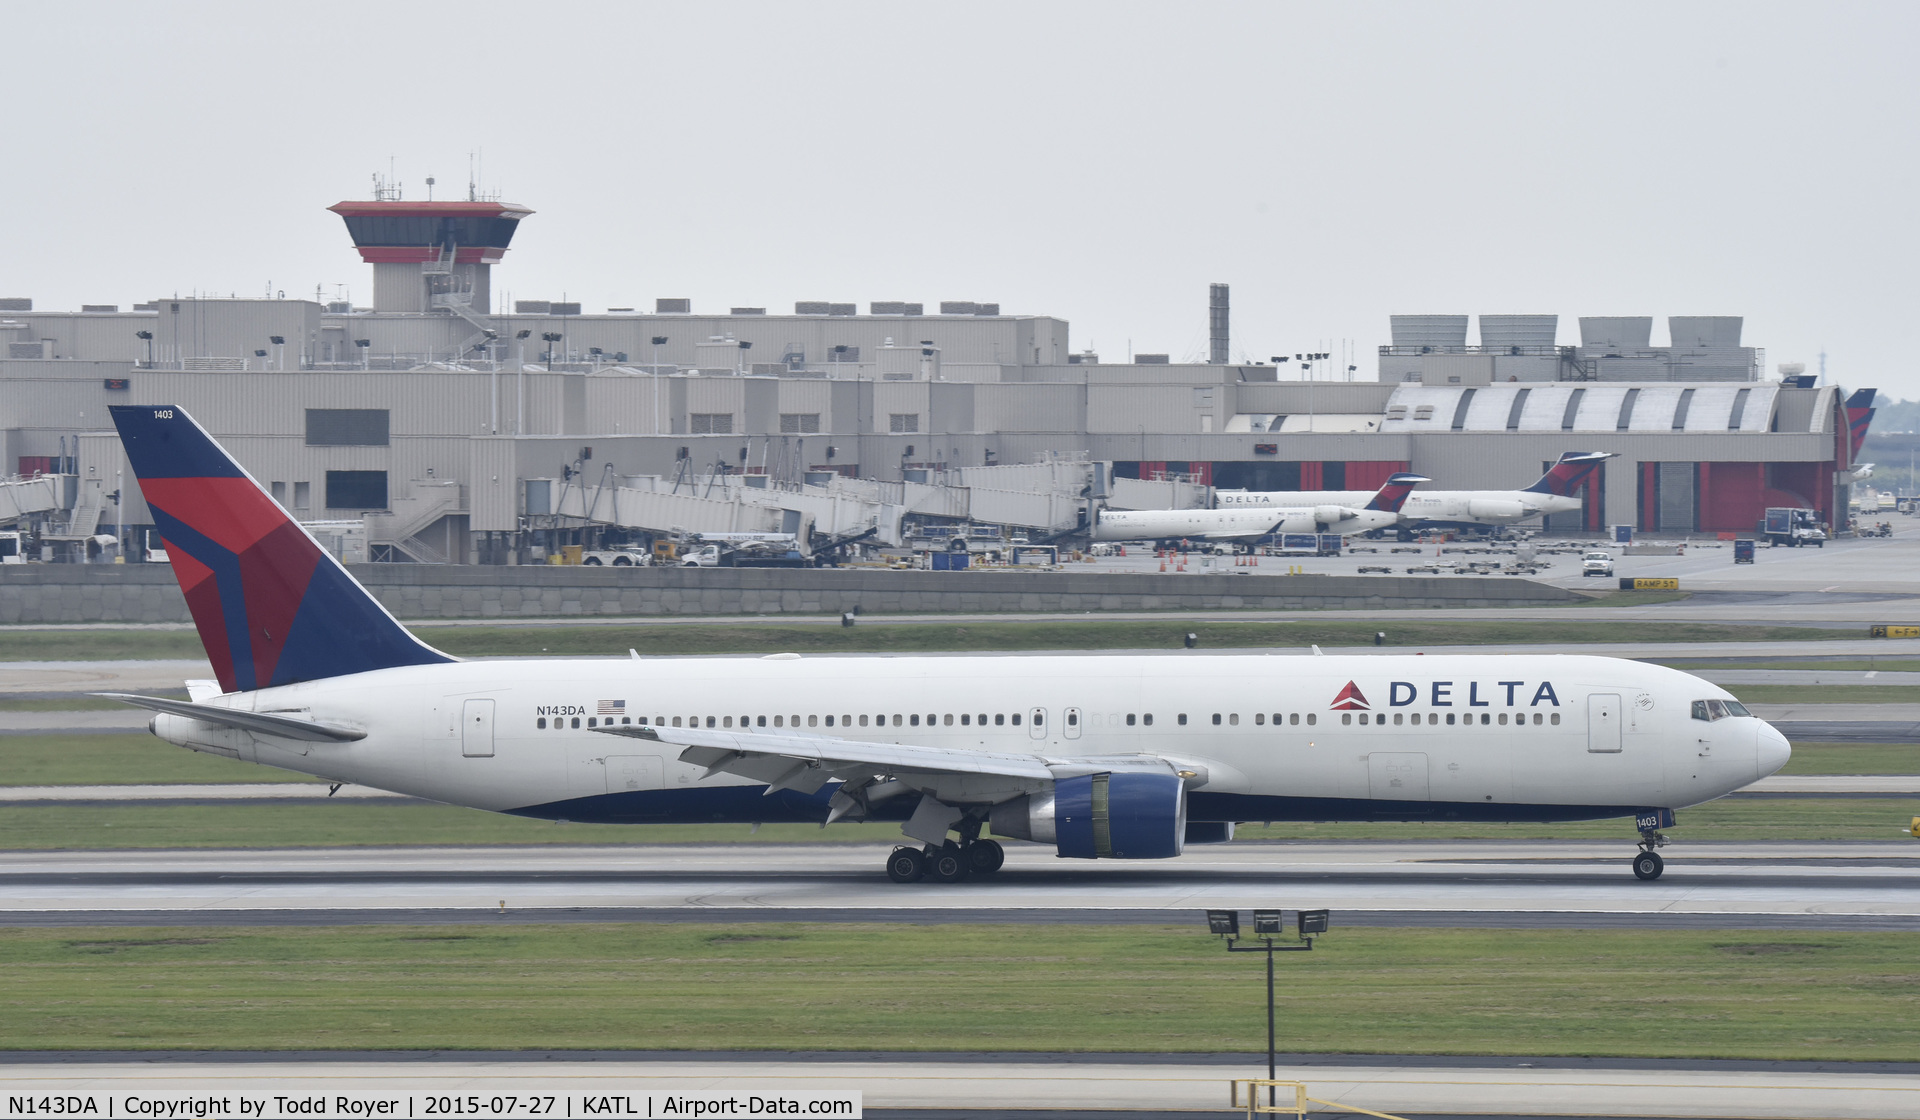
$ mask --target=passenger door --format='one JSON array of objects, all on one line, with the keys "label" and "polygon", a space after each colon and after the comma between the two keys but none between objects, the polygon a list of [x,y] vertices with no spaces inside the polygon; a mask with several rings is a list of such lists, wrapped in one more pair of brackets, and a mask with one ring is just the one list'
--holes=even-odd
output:
[{"label": "passenger door", "polygon": [[1373,752],[1368,755],[1369,795],[1372,800],[1403,801],[1426,801],[1430,799],[1428,772],[1428,756],[1424,753],[1398,752]]},{"label": "passenger door", "polygon": [[1617,753],[1621,751],[1623,740],[1621,695],[1610,694],[1590,694],[1588,704],[1589,753]]},{"label": "passenger door", "polygon": [[1040,740],[1046,738],[1047,732],[1046,724],[1047,714],[1045,708],[1031,708],[1028,714],[1029,733],[1031,739]]},{"label": "passenger door", "polygon": [[1070,707],[1063,710],[1063,736],[1068,739],[1078,739],[1081,734],[1081,724],[1084,717],[1080,709],[1076,707]]},{"label": "passenger door", "polygon": [[491,699],[466,699],[462,706],[461,739],[463,756],[473,758],[494,756],[494,715],[495,701]]}]

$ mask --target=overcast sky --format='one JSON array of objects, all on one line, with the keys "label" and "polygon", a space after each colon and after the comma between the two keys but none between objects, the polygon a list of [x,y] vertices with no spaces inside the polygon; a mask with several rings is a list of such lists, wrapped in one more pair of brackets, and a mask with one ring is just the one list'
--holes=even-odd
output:
[{"label": "overcast sky", "polygon": [[371,282],[328,204],[369,196],[371,174],[393,165],[409,197],[464,195],[470,152],[484,153],[483,186],[533,208],[494,282],[516,298],[573,298],[592,311],[690,295],[697,312],[818,300],[999,301],[1004,311],[1069,319],[1074,347],[1205,357],[1207,283],[1232,284],[1234,358],[1356,345],[1366,379],[1393,313],[1559,313],[1561,344],[1577,343],[1579,315],[1654,315],[1661,344],[1667,315],[1745,315],[1745,343],[1814,369],[1824,346],[1833,380],[1920,397],[1914,360],[1917,4],[1026,3],[367,4],[16,4],[0,10],[9,46],[0,88],[10,112],[0,290],[54,309],[195,291],[371,296]]}]

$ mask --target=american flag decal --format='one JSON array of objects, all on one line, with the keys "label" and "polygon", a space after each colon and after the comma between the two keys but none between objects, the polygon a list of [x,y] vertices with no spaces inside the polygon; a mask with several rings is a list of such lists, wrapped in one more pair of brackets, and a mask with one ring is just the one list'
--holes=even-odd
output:
[{"label": "american flag decal", "polygon": [[601,716],[618,715],[625,715],[625,700],[606,700],[597,701],[597,714]]}]

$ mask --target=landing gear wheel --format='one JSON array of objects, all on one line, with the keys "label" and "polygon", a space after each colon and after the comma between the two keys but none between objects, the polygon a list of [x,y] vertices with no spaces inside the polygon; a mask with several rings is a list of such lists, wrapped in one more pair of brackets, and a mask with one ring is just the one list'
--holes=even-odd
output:
[{"label": "landing gear wheel", "polygon": [[966,879],[970,871],[968,855],[957,845],[950,843],[932,851],[925,858],[926,872],[939,883],[956,883]]},{"label": "landing gear wheel", "polygon": [[920,851],[906,847],[900,847],[893,850],[887,861],[887,873],[890,879],[897,883],[910,883],[917,882],[924,878],[927,872],[927,861]]},{"label": "landing gear wheel", "polygon": [[973,841],[966,849],[971,872],[975,874],[989,874],[1000,869],[1004,863],[1005,857],[1003,846],[991,839]]},{"label": "landing gear wheel", "polygon": [[1642,851],[1633,858],[1632,865],[1636,878],[1645,881],[1657,880],[1664,871],[1664,861],[1660,855],[1651,851]]}]

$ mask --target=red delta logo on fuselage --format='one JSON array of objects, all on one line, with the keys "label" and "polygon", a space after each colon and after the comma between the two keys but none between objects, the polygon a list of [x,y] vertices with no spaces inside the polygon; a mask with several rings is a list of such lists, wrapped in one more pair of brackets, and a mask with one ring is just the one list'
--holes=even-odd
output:
[{"label": "red delta logo on fuselage", "polygon": [[[1434,707],[1514,707],[1561,706],[1552,682],[1533,682],[1514,680],[1491,682],[1431,681],[1424,686],[1406,681],[1389,681],[1389,707],[1406,707],[1421,703]],[[1340,691],[1329,707],[1336,711],[1370,711],[1372,707],[1355,681],[1350,680]]]},{"label": "red delta logo on fuselage", "polygon": [[1370,705],[1356,683],[1350,680],[1335,698],[1331,706],[1331,710],[1370,710]]}]

